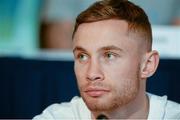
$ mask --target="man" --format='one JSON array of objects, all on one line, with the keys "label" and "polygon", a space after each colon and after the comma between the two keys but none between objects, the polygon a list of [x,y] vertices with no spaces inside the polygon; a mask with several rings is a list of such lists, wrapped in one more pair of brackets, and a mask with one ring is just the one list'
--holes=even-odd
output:
[{"label": "man", "polygon": [[74,67],[78,85],[80,91],[81,97],[76,97],[72,99],[70,103],[55,104],[49,107],[40,115],[35,117],[35,119],[100,119],[102,118],[113,119],[180,119],[180,105],[172,101],[168,101],[166,96],[160,97],[146,92],[146,79],[155,72],[159,61],[159,56],[157,51],[151,49],[152,47],[152,37],[151,26],[145,13],[141,8],[126,0],[103,0],[95,3],[86,10],[80,14],[77,18],[73,35],[73,51],[75,58],[75,65]]}]

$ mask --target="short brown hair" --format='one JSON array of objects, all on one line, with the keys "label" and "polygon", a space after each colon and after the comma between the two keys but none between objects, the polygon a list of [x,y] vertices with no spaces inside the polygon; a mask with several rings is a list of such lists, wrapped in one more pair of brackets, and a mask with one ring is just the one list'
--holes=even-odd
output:
[{"label": "short brown hair", "polygon": [[74,37],[74,35],[78,28],[80,24],[87,23],[95,22],[104,20],[113,19],[125,20],[128,24],[129,29],[127,30],[135,32],[140,34],[140,38],[141,36],[148,44],[148,51],[151,50],[152,44],[152,34],[151,25],[147,16],[143,9],[138,6],[127,0],[102,0],[96,2],[87,9],[81,13],[77,16],[75,26],[72,37]]}]

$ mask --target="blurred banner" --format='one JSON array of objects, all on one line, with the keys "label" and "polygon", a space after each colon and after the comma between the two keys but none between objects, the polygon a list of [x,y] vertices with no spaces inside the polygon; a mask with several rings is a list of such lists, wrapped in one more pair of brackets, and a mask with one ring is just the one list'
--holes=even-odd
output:
[{"label": "blurred banner", "polygon": [[153,35],[153,49],[154,49],[158,50],[160,54],[160,58],[166,58],[179,59],[180,57],[180,27],[170,26],[160,26],[157,25],[152,27]]}]

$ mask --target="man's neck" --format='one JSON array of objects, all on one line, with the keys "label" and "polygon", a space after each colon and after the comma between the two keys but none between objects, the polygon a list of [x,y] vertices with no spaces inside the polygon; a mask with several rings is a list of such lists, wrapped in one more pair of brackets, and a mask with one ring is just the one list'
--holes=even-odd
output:
[{"label": "man's neck", "polygon": [[92,112],[92,118],[95,119],[98,115],[102,114],[106,116],[110,119],[146,119],[148,118],[149,106],[149,101],[148,97],[144,92],[144,95],[143,96],[139,94],[135,99],[136,100],[134,100],[128,104],[117,109],[112,111],[107,111],[95,112],[97,111]]}]

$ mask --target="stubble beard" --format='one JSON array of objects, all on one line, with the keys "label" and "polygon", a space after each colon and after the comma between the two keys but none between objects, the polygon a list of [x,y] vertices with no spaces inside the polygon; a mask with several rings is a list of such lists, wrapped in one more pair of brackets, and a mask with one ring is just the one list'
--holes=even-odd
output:
[{"label": "stubble beard", "polygon": [[[117,87],[109,86],[112,90],[110,94],[109,92],[108,95],[103,96],[99,98],[92,98],[87,96],[83,93],[80,92],[81,95],[85,103],[89,109],[89,110],[98,112],[101,111],[111,111],[124,106],[125,105],[129,103],[136,98],[137,95],[139,91],[139,71],[137,71],[136,79],[134,80],[123,80],[127,82],[123,84],[125,85],[120,89],[113,89]],[[99,85],[102,83],[98,83]],[[80,90],[81,92],[81,87]],[[103,86],[102,84],[101,86]]]}]

